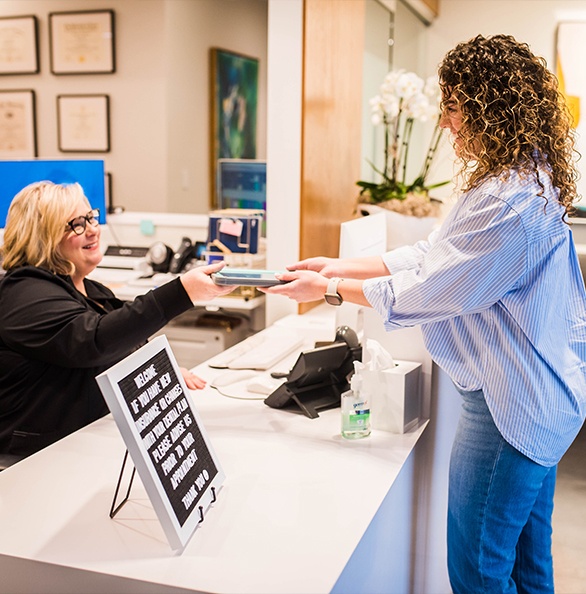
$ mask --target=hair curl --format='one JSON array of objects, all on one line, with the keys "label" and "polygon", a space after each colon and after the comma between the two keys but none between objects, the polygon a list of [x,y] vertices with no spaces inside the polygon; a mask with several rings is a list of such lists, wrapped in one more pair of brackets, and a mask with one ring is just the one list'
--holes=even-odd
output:
[{"label": "hair curl", "polygon": [[469,190],[489,176],[505,175],[512,169],[535,175],[543,193],[544,186],[539,177],[540,166],[550,175],[553,186],[559,190],[558,200],[565,209],[564,218],[574,210],[572,204],[577,198],[577,171],[574,159],[578,154],[575,148],[575,133],[572,127],[572,118],[555,76],[547,69],[545,60],[534,55],[527,44],[518,42],[512,36],[498,35],[486,38],[480,35],[467,42],[460,43],[444,57],[438,71],[443,98],[442,109],[450,98],[456,100],[462,113],[462,125],[457,135],[462,143],[462,172]]},{"label": "hair curl", "polygon": [[31,184],[17,194],[9,207],[3,239],[4,243],[0,250],[0,257],[3,257],[2,266],[7,270],[27,265],[44,268],[56,274],[71,274],[74,270],[74,265],[60,254],[60,245],[66,230],[66,221],[81,199],[89,204],[80,185],[76,183],[63,185],[44,181]]}]

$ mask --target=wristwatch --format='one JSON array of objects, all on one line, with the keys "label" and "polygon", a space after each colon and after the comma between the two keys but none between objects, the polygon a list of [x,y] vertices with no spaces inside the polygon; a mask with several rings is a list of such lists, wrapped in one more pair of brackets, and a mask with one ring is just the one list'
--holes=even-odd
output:
[{"label": "wristwatch", "polygon": [[329,304],[335,306],[339,306],[343,303],[343,299],[338,292],[338,284],[344,279],[334,277],[329,280],[324,297],[325,301]]}]

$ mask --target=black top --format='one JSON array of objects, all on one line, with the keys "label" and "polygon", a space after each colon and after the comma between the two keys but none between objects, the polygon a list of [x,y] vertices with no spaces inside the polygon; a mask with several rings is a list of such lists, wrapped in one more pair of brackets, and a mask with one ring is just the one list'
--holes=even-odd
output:
[{"label": "black top", "polygon": [[27,266],[10,271],[0,282],[0,453],[25,456],[35,452],[105,415],[108,411],[94,377],[121,360],[137,348],[173,318],[192,307],[191,301],[178,278],[128,303],[118,300],[110,290],[99,283],[85,279],[86,297],[76,290],[70,277],[56,275],[43,269]]}]

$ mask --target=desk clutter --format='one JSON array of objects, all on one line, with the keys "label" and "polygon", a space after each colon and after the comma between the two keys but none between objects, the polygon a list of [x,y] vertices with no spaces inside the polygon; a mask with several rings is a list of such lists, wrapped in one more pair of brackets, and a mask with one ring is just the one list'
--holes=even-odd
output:
[{"label": "desk clutter", "polygon": [[[407,433],[418,426],[422,416],[422,393],[421,362],[394,360],[378,342],[367,338],[365,345],[361,345],[355,332],[347,326],[339,326],[332,342],[319,342],[309,349],[301,336],[293,330],[285,333],[269,334],[263,332],[251,336],[227,350],[209,359],[206,365],[223,372],[215,376],[210,386],[225,396],[243,399],[258,399],[259,394],[265,395],[264,402],[269,407],[303,415],[313,419],[318,418],[320,412],[342,406],[342,435],[349,439],[368,436],[371,428],[397,434]],[[289,368],[285,371],[277,367],[286,361]]]},{"label": "desk clutter", "polygon": [[256,254],[259,250],[259,241],[264,214],[263,210],[249,209],[221,209],[210,211],[209,216],[208,247],[208,253],[237,253]]}]

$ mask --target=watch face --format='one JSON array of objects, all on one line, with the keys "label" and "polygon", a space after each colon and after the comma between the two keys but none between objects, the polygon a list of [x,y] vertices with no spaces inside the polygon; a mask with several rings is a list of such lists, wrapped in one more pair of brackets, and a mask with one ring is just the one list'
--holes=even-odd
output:
[{"label": "watch face", "polygon": [[343,301],[341,297],[339,295],[335,294],[325,294],[324,297],[326,302],[331,305],[337,306],[341,305]]}]

